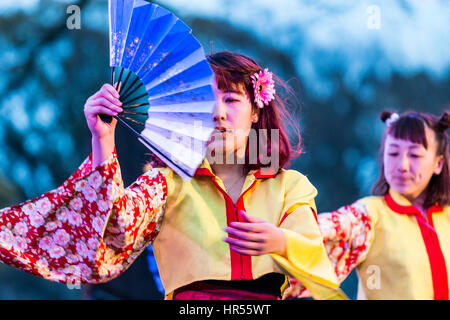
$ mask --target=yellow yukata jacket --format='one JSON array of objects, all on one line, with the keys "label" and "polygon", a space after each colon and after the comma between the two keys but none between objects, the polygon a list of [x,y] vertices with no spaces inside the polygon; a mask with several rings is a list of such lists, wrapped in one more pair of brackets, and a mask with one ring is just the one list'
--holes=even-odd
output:
[{"label": "yellow yukata jacket", "polygon": [[370,299],[384,299],[421,300],[430,299],[449,300],[450,246],[450,206],[441,207],[434,205],[427,210],[426,217],[405,198],[398,193],[391,189],[386,196],[373,196],[364,198],[330,213],[319,214],[320,227],[325,239],[328,252],[340,282],[344,279],[353,268],[357,267],[358,275],[360,279],[360,287],[363,291],[363,297]]},{"label": "yellow yukata jacket", "polygon": [[[187,182],[168,168],[158,169],[166,177],[167,187],[167,200],[164,216],[159,233],[152,245],[163,285],[168,293],[196,281],[207,280],[252,280],[272,272],[290,274],[298,277],[317,299],[334,298],[342,298],[337,279],[325,250],[316,217],[316,209],[314,201],[317,191],[305,176],[294,170],[282,170],[277,174],[253,170],[247,176],[240,196],[236,204],[228,195],[220,178],[214,175],[206,159],[191,181]],[[237,210],[245,210],[248,214],[261,218],[283,229],[287,242],[286,258],[275,254],[258,256],[245,256],[232,251],[227,243],[222,240],[227,235],[223,228],[234,221],[241,221]]]},{"label": "yellow yukata jacket", "polygon": [[[191,181],[187,182],[167,168],[149,170],[128,187],[124,186],[116,151],[110,157],[97,167],[92,166],[91,156],[58,188],[21,204],[0,210],[0,261],[7,264],[50,280],[68,284],[81,283],[103,283],[123,274],[152,241],[155,256],[166,292],[170,294],[176,289],[196,281],[207,280],[251,280],[272,272],[284,273],[297,277],[316,299],[337,299],[345,297],[338,288],[338,281],[327,255],[316,219],[314,199],[317,192],[305,176],[293,170],[282,170],[277,174],[252,171],[247,175],[240,199],[234,204],[226,192],[223,183],[213,174],[209,165],[205,162]],[[238,209],[246,210],[250,214],[266,220],[282,228],[287,238],[286,255],[243,256],[231,251],[228,244],[222,240],[226,235],[223,228],[233,221],[239,221]]]}]

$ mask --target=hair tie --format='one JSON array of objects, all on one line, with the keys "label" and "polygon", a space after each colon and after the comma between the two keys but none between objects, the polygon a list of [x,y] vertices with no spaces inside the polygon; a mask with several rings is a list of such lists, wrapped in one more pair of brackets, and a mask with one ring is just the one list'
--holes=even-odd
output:
[{"label": "hair tie", "polygon": [[438,125],[439,127],[442,132],[444,132],[448,129],[450,128],[450,115],[448,112],[444,112],[440,119],[439,118]]},{"label": "hair tie", "polygon": [[396,113],[392,113],[388,119],[387,118],[385,122],[388,127],[390,127],[393,123],[399,119],[399,115]]},{"label": "hair tie", "polygon": [[273,74],[266,69],[262,70],[264,71],[257,72],[251,76],[252,81],[254,90],[254,101],[259,108],[264,108],[264,106],[269,104],[273,99],[274,101],[274,96],[276,92],[274,86]]}]

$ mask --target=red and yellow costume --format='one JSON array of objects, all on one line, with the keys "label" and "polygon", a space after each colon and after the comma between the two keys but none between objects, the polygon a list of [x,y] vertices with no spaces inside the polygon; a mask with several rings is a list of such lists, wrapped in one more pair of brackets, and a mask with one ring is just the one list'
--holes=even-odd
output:
[{"label": "red and yellow costume", "polygon": [[[187,183],[169,169],[152,169],[140,177],[129,188],[124,188],[115,151],[109,159],[93,170],[89,159],[59,188],[33,200],[0,211],[0,258],[4,262],[50,280],[65,282],[79,281],[93,283],[106,281],[122,274],[151,241],[166,292],[172,293],[193,284],[208,280],[230,282],[256,279],[265,275],[288,273],[297,277],[312,293],[315,298],[339,298],[338,282],[326,252],[317,222],[314,200],[317,192],[305,176],[293,170],[282,170],[276,174],[253,170],[248,174],[239,200],[235,204],[228,195],[220,178],[214,175],[206,160],[198,170],[195,177]],[[279,226],[286,236],[286,256],[275,255],[245,256],[236,253],[221,239],[227,236],[223,228],[233,221],[241,221],[237,213],[240,209]]]},{"label": "red and yellow costume", "polygon": [[426,217],[405,198],[398,193],[391,189],[385,197],[375,196],[364,198],[330,213],[319,214],[318,218],[329,256],[334,265],[339,281],[343,281],[350,271],[356,267],[365,296],[369,299],[434,299],[449,300],[450,246],[450,206],[441,207],[434,205],[427,210]]}]

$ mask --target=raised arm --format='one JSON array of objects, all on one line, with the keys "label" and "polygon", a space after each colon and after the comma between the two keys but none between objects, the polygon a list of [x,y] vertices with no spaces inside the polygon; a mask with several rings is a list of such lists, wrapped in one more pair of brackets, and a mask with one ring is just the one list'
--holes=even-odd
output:
[{"label": "raised arm", "polygon": [[[143,175],[128,188],[124,188],[117,158],[114,147],[114,122],[110,125],[87,119],[89,127],[97,126],[93,135],[93,146],[97,142],[98,149],[85,161],[75,173],[58,188],[36,198],[14,206],[0,210],[0,261],[49,280],[65,283],[96,283],[110,280],[125,271],[128,267],[154,238],[158,233],[162,218],[167,194],[166,180],[158,170],[152,170]],[[85,109],[86,116],[98,112],[114,115],[112,111],[107,112],[101,104],[108,104],[103,96],[94,98],[89,105]],[[98,92],[107,90],[107,84]],[[99,163],[93,165],[94,156]]]},{"label": "raised arm", "polygon": [[87,99],[84,108],[84,112],[88,127],[92,134],[92,162],[94,167],[105,161],[112,153],[115,147],[114,135],[117,122],[117,120],[113,118],[111,123],[107,123],[101,120],[99,114],[102,114],[112,116],[116,116],[118,112],[122,111],[119,93],[118,93],[114,87],[109,84],[104,84],[100,90]]}]

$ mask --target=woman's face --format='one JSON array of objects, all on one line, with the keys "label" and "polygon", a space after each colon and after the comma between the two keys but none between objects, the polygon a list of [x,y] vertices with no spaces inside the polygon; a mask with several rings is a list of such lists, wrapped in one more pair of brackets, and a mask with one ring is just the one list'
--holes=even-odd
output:
[{"label": "woman's face", "polygon": [[213,114],[213,118],[215,125],[215,130],[211,138],[208,143],[208,150],[214,151],[216,158],[221,158],[218,154],[229,156],[237,154],[238,157],[243,157],[247,143],[248,136],[253,122],[258,121],[258,114],[254,112],[250,98],[243,85],[239,85],[232,89],[226,90],[219,89],[214,78],[213,88],[216,99],[215,108]]},{"label": "woman's face", "polygon": [[385,179],[392,188],[412,202],[416,200],[423,192],[426,188],[433,174],[440,175],[443,165],[443,156],[436,156],[437,144],[433,131],[426,126],[426,136],[428,144],[428,149],[421,144],[416,143],[406,140],[397,139],[390,135],[387,135],[385,142],[383,159]]}]

